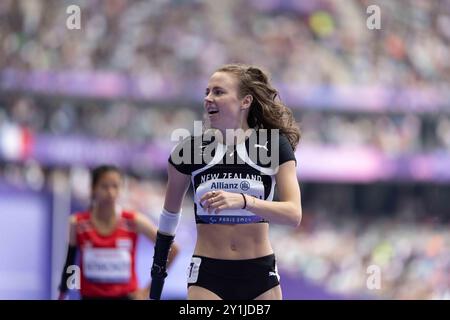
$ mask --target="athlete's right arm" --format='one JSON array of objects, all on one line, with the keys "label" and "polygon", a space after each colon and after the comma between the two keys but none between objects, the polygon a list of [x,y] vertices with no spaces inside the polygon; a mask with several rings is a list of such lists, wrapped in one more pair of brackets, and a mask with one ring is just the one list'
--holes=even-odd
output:
[{"label": "athlete's right arm", "polygon": [[189,187],[190,181],[190,176],[179,172],[170,162],[168,165],[168,180],[166,189],[165,200],[163,211],[160,217],[158,230],[155,244],[153,262],[151,272],[152,279],[150,293],[150,299],[156,300],[160,299],[165,279],[167,275],[166,269],[169,251],[175,236],[177,226],[179,221],[183,199]]},{"label": "athlete's right arm", "polygon": [[62,271],[61,280],[59,287],[59,295],[58,299],[63,300],[68,289],[67,285],[67,281],[69,276],[68,272],[67,274],[68,267],[75,264],[77,244],[76,241],[76,217],[72,215],[69,220],[69,241],[67,254],[65,263],[64,267]]}]

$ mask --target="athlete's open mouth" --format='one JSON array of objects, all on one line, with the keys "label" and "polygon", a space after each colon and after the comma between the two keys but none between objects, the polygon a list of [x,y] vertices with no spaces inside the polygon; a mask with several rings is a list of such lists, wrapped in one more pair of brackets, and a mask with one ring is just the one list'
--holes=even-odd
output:
[{"label": "athlete's open mouth", "polygon": [[215,114],[219,112],[218,110],[212,110],[208,111],[208,114],[213,115],[211,114]]}]

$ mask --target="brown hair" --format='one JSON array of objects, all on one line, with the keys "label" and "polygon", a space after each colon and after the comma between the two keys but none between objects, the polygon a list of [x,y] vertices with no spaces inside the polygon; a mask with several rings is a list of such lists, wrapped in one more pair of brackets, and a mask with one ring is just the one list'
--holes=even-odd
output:
[{"label": "brown hair", "polygon": [[247,121],[249,126],[256,129],[279,129],[281,134],[284,134],[289,141],[294,151],[300,139],[301,133],[291,110],[280,101],[278,92],[270,83],[267,74],[258,67],[241,64],[226,64],[215,71],[218,72],[226,72],[235,75],[239,81],[238,89],[240,99],[248,95],[253,95],[253,101],[250,107]]},{"label": "brown hair", "polygon": [[119,168],[113,165],[101,165],[99,166],[94,168],[91,173],[92,178],[91,183],[91,188],[94,189],[99,181],[102,177],[104,175],[109,172],[115,172],[119,174],[122,178],[122,174]]}]

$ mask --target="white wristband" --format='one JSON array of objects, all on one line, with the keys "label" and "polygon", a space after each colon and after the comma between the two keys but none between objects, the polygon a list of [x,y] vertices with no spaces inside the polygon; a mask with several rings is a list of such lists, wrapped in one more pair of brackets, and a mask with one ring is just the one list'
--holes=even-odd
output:
[{"label": "white wristband", "polygon": [[168,211],[163,208],[162,212],[160,216],[159,225],[158,230],[163,233],[169,235],[175,235],[179,222],[181,214],[181,210],[177,213],[172,213]]}]

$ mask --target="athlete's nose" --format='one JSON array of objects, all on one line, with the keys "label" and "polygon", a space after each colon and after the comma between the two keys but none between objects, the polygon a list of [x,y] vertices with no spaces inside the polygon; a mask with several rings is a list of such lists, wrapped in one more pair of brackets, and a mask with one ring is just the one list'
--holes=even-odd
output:
[{"label": "athlete's nose", "polygon": [[212,91],[209,92],[209,93],[205,95],[204,99],[205,103],[212,103],[213,101],[212,97],[211,94],[212,96]]}]

